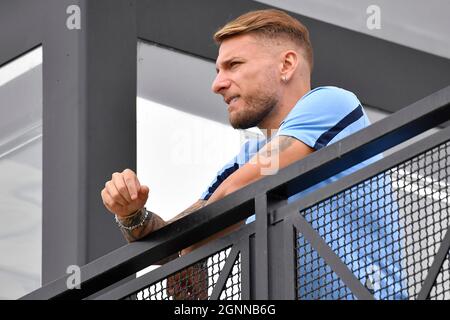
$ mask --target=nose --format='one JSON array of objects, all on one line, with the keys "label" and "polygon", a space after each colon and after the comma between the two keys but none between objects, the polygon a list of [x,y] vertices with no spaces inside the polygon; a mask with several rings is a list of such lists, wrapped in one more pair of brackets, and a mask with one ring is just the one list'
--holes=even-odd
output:
[{"label": "nose", "polygon": [[229,88],[231,84],[231,82],[228,78],[224,77],[223,73],[219,72],[213,82],[211,88],[214,93],[219,94],[220,94],[222,90]]}]

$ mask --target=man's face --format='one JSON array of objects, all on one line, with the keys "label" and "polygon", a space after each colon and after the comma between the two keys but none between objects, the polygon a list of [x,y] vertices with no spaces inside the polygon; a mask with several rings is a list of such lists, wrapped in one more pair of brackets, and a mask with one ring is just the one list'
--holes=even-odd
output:
[{"label": "man's face", "polygon": [[217,75],[212,85],[212,89],[215,93],[220,94],[224,97],[224,101],[228,105],[229,119],[232,126],[236,129],[244,129],[256,126],[277,106],[279,99],[280,76],[277,72],[278,59],[274,49],[268,45],[262,45],[260,40],[254,36],[249,34],[232,37],[222,42],[216,64]]}]

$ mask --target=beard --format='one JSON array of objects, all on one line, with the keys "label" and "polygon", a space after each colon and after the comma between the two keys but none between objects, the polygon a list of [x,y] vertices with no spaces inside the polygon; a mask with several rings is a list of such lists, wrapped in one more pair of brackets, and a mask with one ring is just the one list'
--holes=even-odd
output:
[{"label": "beard", "polygon": [[274,94],[261,94],[251,97],[239,97],[243,100],[244,106],[229,114],[229,121],[231,125],[234,129],[246,129],[257,126],[260,122],[264,120],[269,113],[273,110],[278,103],[278,99],[276,98]]}]

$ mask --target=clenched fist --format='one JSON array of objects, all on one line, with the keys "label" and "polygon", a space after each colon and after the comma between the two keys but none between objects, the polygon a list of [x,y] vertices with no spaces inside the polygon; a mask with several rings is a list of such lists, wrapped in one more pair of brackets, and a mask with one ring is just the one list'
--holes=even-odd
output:
[{"label": "clenched fist", "polygon": [[131,169],[126,169],[120,173],[116,172],[112,174],[112,179],[105,183],[105,187],[101,192],[101,196],[106,209],[120,217],[125,217],[135,212],[143,207],[148,199],[149,189],[146,185],[141,185],[135,173]]}]

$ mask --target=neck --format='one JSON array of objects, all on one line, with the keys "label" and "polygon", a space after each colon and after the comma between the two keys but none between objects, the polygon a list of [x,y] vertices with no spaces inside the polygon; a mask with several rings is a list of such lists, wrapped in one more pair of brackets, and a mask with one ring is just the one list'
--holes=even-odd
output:
[{"label": "neck", "polygon": [[301,86],[297,85],[291,90],[287,88],[282,98],[279,102],[265,118],[259,123],[258,127],[265,135],[266,139],[270,139],[276,132],[279,128],[281,123],[286,117],[300,99],[307,93],[311,90],[310,84],[308,83]]}]

